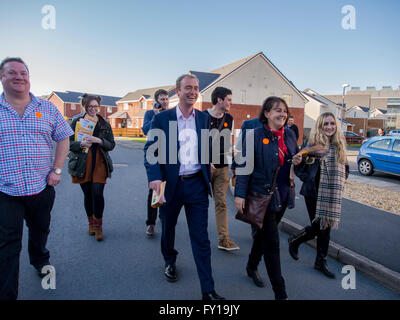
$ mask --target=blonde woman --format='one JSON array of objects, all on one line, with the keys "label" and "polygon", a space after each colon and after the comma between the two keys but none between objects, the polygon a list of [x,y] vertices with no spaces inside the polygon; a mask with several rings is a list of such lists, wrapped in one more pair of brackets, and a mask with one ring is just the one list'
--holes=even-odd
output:
[{"label": "blonde woman", "polygon": [[[346,142],[335,115],[329,112],[320,115],[317,120],[315,126],[310,135],[308,146],[320,145],[325,148],[325,152],[310,154],[304,157],[302,162],[299,166],[295,166],[295,173],[300,178],[303,183],[300,193],[304,196],[311,224],[298,234],[289,238],[289,252],[293,259],[298,260],[298,249],[301,243],[308,241],[317,237],[317,255],[314,268],[320,271],[329,278],[335,278],[335,274],[328,269],[327,262],[327,256],[329,245],[331,228],[337,229],[339,224],[341,211],[342,195],[349,170],[347,163],[346,148]],[[302,145],[307,146],[307,142]]]}]

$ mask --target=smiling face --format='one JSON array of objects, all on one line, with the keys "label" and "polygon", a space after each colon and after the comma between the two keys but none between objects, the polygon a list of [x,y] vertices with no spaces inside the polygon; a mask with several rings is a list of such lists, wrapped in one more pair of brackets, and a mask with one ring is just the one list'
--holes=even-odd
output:
[{"label": "smiling face", "polygon": [[323,121],[323,131],[326,136],[330,138],[331,137],[336,133],[336,124],[335,119],[331,116],[327,116]]},{"label": "smiling face", "polygon": [[264,112],[265,117],[268,119],[268,124],[272,130],[278,130],[283,127],[287,119],[288,115],[288,111],[285,105],[281,102],[279,102],[274,105],[269,112],[265,111]]},{"label": "smiling face", "polygon": [[188,107],[192,107],[195,103],[196,102],[199,95],[199,84],[197,80],[193,78],[188,77],[184,77],[186,78],[183,78],[180,84],[180,88],[177,88],[177,93],[179,100],[179,102],[180,106],[188,108]]},{"label": "smiling face", "polygon": [[87,108],[85,108],[89,116],[93,117],[97,116],[96,115],[99,111],[99,106],[98,102],[94,99],[92,99],[86,107]]},{"label": "smiling face", "polygon": [[159,102],[163,110],[169,109],[168,108],[169,104],[169,100],[168,95],[160,94],[158,98],[158,102]]},{"label": "smiling face", "polygon": [[229,94],[227,95],[226,95],[224,100],[223,100],[220,98],[218,98],[218,103],[221,107],[224,112],[229,112],[232,102],[232,96],[233,95]]},{"label": "smiling face", "polygon": [[3,66],[3,70],[0,76],[4,91],[7,95],[7,93],[14,95],[16,94],[20,95],[22,94],[29,95],[30,87],[29,73],[24,64],[20,63],[21,62],[10,61]]}]

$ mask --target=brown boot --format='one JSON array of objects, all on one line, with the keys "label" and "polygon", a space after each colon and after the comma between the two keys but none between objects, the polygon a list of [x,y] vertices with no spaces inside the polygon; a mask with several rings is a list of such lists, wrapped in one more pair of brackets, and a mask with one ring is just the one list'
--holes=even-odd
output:
[{"label": "brown boot", "polygon": [[91,217],[88,217],[88,234],[91,235],[95,235],[95,231],[93,225],[94,221],[93,220],[93,216],[89,216]]},{"label": "brown boot", "polygon": [[94,217],[93,220],[93,225],[95,233],[95,238],[97,241],[101,241],[103,240],[102,223],[102,219],[98,219]]}]

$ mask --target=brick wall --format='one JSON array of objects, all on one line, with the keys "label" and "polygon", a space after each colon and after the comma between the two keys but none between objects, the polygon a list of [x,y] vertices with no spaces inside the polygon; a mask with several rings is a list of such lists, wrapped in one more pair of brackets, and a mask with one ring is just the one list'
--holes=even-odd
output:
[{"label": "brick wall", "polygon": [[62,100],[57,96],[54,94],[52,94],[49,98],[48,100],[54,104],[63,116],[65,116],[64,111],[64,104]]}]

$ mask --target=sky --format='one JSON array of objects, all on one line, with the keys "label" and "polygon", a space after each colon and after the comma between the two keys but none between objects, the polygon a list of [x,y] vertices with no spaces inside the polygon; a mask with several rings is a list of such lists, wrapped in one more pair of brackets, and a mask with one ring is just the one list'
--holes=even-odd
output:
[{"label": "sky", "polygon": [[[0,59],[10,56],[21,56],[29,66],[31,79],[31,91],[37,95],[48,94],[53,91],[78,91],[122,97],[129,92],[144,88],[173,84],[178,76],[191,70],[207,72],[258,52],[262,51],[299,90],[310,88],[322,94],[341,94],[343,82],[358,87],[374,86],[378,89],[385,85],[400,87],[400,0],[278,0],[248,0],[244,1],[228,0],[167,0],[115,0],[111,1],[93,0],[0,0]],[[347,20],[348,12],[342,13],[342,7],[352,5],[355,11],[355,29],[343,29],[342,20]],[[41,13],[46,4],[55,8],[55,19],[51,20],[48,12]],[[55,20],[55,29],[47,29],[42,26],[43,21],[48,23]]]}]

